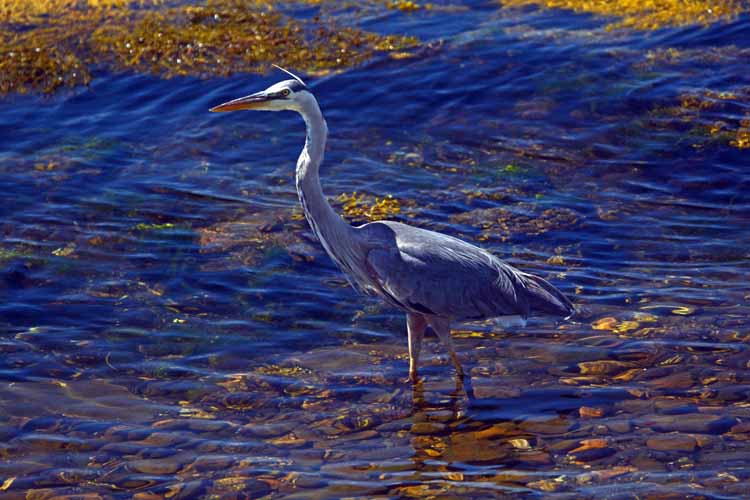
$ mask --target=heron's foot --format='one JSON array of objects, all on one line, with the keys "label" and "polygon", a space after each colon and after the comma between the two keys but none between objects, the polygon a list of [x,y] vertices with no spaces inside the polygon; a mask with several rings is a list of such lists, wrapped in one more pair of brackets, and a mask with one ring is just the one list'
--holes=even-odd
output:
[{"label": "heron's foot", "polygon": [[414,384],[415,384],[419,381],[418,376],[416,368],[410,368],[409,373],[409,380]]}]

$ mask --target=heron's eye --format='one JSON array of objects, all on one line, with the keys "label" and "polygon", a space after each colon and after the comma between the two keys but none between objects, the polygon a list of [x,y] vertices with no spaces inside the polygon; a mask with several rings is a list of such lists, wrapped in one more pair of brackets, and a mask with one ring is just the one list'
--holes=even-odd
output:
[{"label": "heron's eye", "polygon": [[285,97],[289,95],[290,94],[290,90],[288,89],[284,89],[281,91],[281,95]]}]

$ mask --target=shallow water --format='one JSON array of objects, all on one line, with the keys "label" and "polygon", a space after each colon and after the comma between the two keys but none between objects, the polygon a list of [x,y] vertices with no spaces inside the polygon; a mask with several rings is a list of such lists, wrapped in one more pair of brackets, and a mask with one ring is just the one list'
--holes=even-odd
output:
[{"label": "shallow water", "polygon": [[392,218],[452,234],[490,249],[513,264],[548,278],[581,305],[583,316],[567,323],[534,317],[525,328],[464,324],[453,333],[476,399],[468,400],[435,338],[426,340],[421,382],[414,390],[408,382],[404,316],[375,300],[354,295],[300,217],[292,170],[304,137],[303,122],[293,114],[209,114],[208,107],[267,86],[281,75],[163,79],[135,74],[98,74],[89,88],[56,97],[11,96],[0,99],[0,232],[0,497],[33,499],[82,492],[117,498],[199,497],[340,498],[644,497],[743,498],[750,480],[750,353],[750,156],[741,139],[750,119],[750,20],[747,13],[732,22],[647,32],[607,31],[604,19],[558,10],[502,9],[496,3],[468,2],[463,7],[402,14],[385,11],[357,21],[369,30],[415,34],[426,44],[409,59],[378,58],[360,67],[311,81],[332,132],[322,173],[324,189],[341,211],[343,193],[363,195],[360,207],[390,194],[401,209]]}]

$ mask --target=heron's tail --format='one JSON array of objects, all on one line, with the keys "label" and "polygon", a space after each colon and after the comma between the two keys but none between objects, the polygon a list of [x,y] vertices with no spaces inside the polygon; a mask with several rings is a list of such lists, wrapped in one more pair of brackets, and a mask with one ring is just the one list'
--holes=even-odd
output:
[{"label": "heron's tail", "polygon": [[540,277],[522,272],[522,278],[526,286],[527,299],[532,313],[543,313],[568,317],[576,313],[576,309],[572,302],[561,292],[546,280]]}]

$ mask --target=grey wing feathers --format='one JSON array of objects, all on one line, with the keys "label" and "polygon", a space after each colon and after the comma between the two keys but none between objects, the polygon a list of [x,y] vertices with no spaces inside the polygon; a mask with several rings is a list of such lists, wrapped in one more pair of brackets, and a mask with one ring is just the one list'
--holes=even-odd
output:
[{"label": "grey wing feathers", "polygon": [[570,303],[561,293],[543,279],[522,272],[504,263],[489,253],[473,245],[449,236],[397,223],[380,222],[379,241],[389,237],[393,239],[382,247],[369,251],[367,261],[385,297],[397,305],[410,310],[457,319],[477,319],[508,315],[527,316],[532,310],[568,316]]}]

